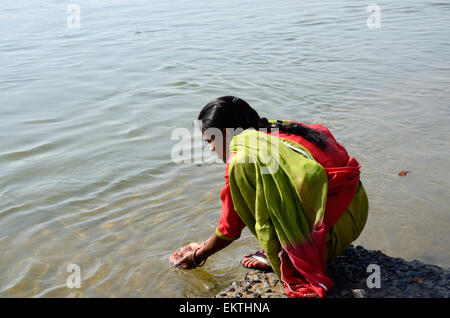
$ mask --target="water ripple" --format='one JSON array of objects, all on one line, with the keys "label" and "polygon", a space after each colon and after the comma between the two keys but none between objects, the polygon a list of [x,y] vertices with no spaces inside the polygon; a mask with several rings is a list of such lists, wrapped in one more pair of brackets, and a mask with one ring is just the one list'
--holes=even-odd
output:
[{"label": "water ripple", "polygon": [[[215,97],[232,94],[244,98],[265,117],[326,124],[363,167],[362,175],[371,203],[371,217],[358,243],[403,257],[420,258],[426,253],[434,253],[438,262],[448,264],[450,260],[434,237],[436,232],[446,243],[448,222],[446,213],[449,202],[448,163],[449,78],[448,3],[436,1],[381,4],[381,29],[367,29],[367,5],[358,1],[339,2],[328,0],[318,3],[289,0],[281,6],[277,2],[263,1],[256,4],[237,0],[189,3],[178,0],[172,3],[135,0],[125,4],[108,1],[82,2],[82,28],[68,29],[65,6],[52,1],[36,8],[15,0],[5,5],[0,31],[4,44],[0,49],[6,62],[0,65],[2,93],[0,112],[0,265],[0,295],[26,297],[196,296],[207,297],[240,275],[237,259],[256,244],[247,233],[228,251],[201,270],[188,273],[173,270],[166,258],[182,244],[208,237],[215,229],[220,213],[220,190],[223,185],[224,164],[175,164],[171,158],[171,149],[176,142],[169,139],[174,128],[187,128],[192,135],[192,123],[202,106]],[[67,264],[78,263],[85,274],[82,290],[70,290],[65,285]],[[414,171],[404,178],[398,178],[397,172],[404,169]],[[411,238],[422,238],[413,248],[409,243]]]}]

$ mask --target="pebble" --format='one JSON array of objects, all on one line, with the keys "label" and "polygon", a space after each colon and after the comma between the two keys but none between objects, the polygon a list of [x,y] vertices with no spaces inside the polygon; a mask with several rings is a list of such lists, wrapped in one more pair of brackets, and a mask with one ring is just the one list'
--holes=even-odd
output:
[{"label": "pebble", "polygon": [[355,289],[353,290],[352,291],[352,292],[354,296],[354,298],[366,298],[366,294],[364,290],[362,289]]}]

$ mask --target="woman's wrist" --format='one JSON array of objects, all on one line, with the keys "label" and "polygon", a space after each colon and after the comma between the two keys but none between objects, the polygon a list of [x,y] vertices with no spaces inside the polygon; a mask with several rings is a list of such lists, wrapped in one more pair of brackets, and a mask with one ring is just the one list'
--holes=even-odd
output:
[{"label": "woman's wrist", "polygon": [[198,267],[203,266],[203,265],[206,261],[209,255],[206,253],[207,251],[206,247],[205,249],[205,244],[206,243],[202,242],[203,246],[195,250],[193,254],[193,262],[196,267]]},{"label": "woman's wrist", "polygon": [[197,267],[202,264],[206,261],[208,257],[221,250],[227,246],[232,243],[232,241],[224,240],[218,237],[216,233],[213,233],[210,238],[203,242],[201,247],[196,249],[192,255],[192,263]]}]

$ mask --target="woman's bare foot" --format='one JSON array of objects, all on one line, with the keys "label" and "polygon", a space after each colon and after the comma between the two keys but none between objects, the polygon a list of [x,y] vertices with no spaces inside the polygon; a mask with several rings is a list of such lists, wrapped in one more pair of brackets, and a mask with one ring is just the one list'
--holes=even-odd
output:
[{"label": "woman's bare foot", "polygon": [[264,271],[272,270],[270,263],[267,258],[265,252],[262,250],[246,256],[242,258],[241,264],[246,268],[251,269],[266,270]]}]

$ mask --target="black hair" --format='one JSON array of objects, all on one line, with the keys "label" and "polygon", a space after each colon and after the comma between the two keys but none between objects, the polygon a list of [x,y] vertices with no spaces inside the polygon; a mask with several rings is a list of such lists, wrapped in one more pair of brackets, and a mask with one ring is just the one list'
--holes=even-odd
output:
[{"label": "black hair", "polygon": [[327,144],[327,138],[320,132],[296,122],[285,122],[278,120],[274,123],[269,123],[266,117],[261,118],[255,110],[246,102],[242,99],[232,96],[224,96],[215,99],[207,104],[201,111],[198,118],[202,123],[202,130],[206,130],[209,128],[216,128],[221,129],[231,128],[235,129],[240,128],[244,130],[250,128],[256,128],[254,129],[265,128],[269,133],[271,128],[276,128],[283,132],[299,135],[300,136],[321,148],[326,148]]}]

